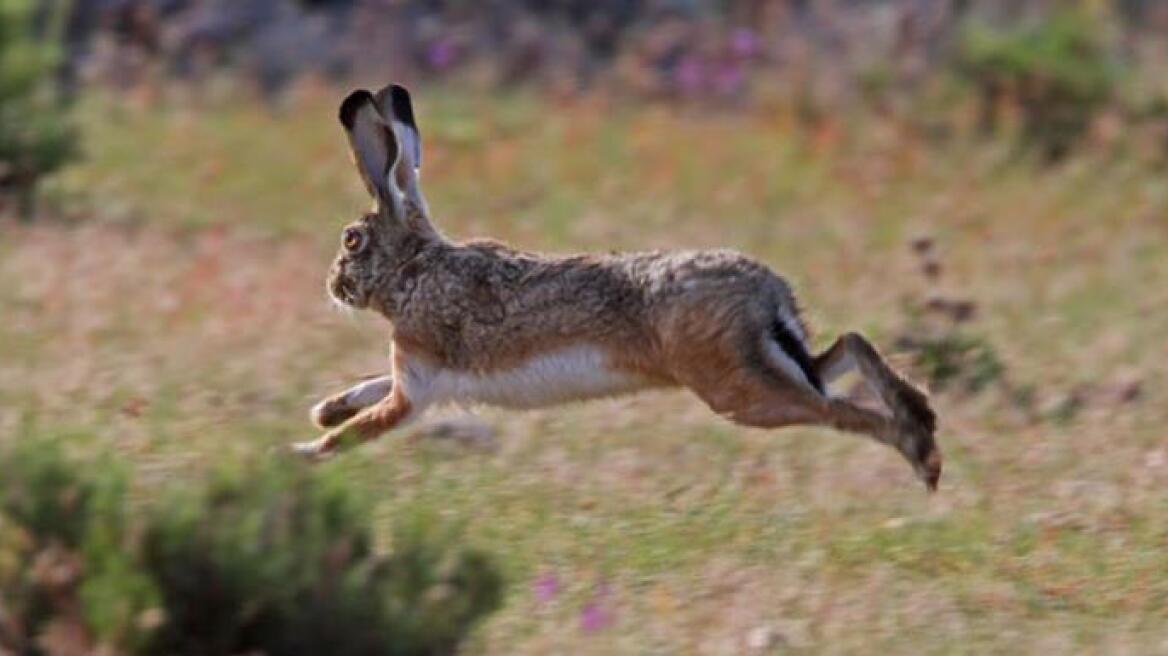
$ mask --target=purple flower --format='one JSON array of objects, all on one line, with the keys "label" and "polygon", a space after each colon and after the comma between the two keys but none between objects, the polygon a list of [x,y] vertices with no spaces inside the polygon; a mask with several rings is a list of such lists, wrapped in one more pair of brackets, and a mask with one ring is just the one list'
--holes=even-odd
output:
[{"label": "purple flower", "polygon": [[605,628],[611,624],[612,620],[612,616],[611,612],[604,608],[597,602],[593,601],[588,603],[582,610],[580,616],[580,622],[581,630],[585,632],[594,632]]},{"label": "purple flower", "polygon": [[545,604],[553,600],[558,594],[560,590],[560,584],[557,576],[552,572],[547,572],[536,579],[533,585],[533,592],[538,603]]},{"label": "purple flower", "polygon": [[675,80],[679,90],[684,95],[698,95],[702,90],[707,76],[704,63],[695,56],[687,55],[678,63],[675,73]]},{"label": "purple flower", "polygon": [[429,48],[427,54],[427,59],[430,66],[436,70],[442,70],[447,68],[453,64],[457,55],[456,48],[452,40],[445,38],[440,38],[432,43]]},{"label": "purple flower", "polygon": [[590,601],[585,605],[580,614],[580,627],[583,632],[594,632],[605,628],[612,624],[614,617],[612,611],[606,607],[605,602],[609,594],[610,589],[607,583],[600,583],[596,588]]},{"label": "purple flower", "polygon": [[734,55],[742,59],[750,59],[754,57],[758,54],[760,47],[759,37],[749,28],[738,28],[733,31],[730,42],[731,48]]}]

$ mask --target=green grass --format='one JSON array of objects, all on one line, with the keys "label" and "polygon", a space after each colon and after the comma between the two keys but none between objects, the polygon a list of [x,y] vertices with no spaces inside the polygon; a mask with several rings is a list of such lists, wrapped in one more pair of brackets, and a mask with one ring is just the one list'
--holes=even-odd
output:
[{"label": "green grass", "polygon": [[[940,494],[928,498],[894,452],[825,430],[750,431],[722,422],[685,393],[659,393],[531,413],[481,412],[498,433],[495,449],[475,449],[449,441],[393,435],[328,464],[376,499],[383,537],[392,545],[392,519],[415,511],[451,526],[498,557],[511,583],[506,606],[477,632],[469,653],[743,653],[752,632],[767,628],[789,647],[818,652],[1146,652],[1164,648],[1168,623],[1168,366],[1168,185],[1157,168],[1089,154],[1045,173],[1004,155],[1010,149],[995,143],[925,144],[876,119],[856,119],[833,142],[800,133],[781,111],[701,116],[592,100],[560,106],[524,96],[487,99],[437,89],[417,94],[426,149],[425,187],[438,224],[453,237],[489,235],[540,250],[731,246],[752,253],[787,275],[795,285],[822,345],[844,329],[860,329],[886,345],[902,324],[900,298],[928,293],[905,242],[925,233],[936,238],[945,268],[942,289],[978,301],[977,328],[1005,358],[1011,379],[1035,387],[1038,406],[1056,403],[1080,383],[1096,385],[1086,407],[1065,422],[1029,421],[995,395],[937,397],[947,469]],[[321,285],[340,227],[368,204],[346,156],[331,94],[309,94],[279,114],[240,101],[143,109],[95,97],[80,107],[87,159],[54,181],[56,197],[75,221],[0,228],[0,440],[76,429],[131,463],[137,493],[314,435],[305,413],[315,399],[384,364],[386,326],[375,317],[332,312]],[[604,606],[612,622],[597,632],[581,629],[579,616],[591,602]],[[1121,404],[1107,390],[1133,378],[1141,383],[1139,399]],[[559,581],[559,594],[541,603],[531,586],[548,575]]]}]

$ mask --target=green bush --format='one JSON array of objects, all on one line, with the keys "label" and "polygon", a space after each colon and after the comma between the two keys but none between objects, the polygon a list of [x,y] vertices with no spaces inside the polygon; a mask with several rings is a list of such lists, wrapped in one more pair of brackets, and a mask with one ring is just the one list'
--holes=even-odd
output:
[{"label": "green bush", "polygon": [[35,37],[32,21],[33,2],[29,0],[0,0],[0,209],[14,200],[24,216],[31,213],[36,187],[44,176],[58,169],[77,155],[76,134],[68,119],[65,103],[53,89],[51,79],[58,59],[56,50],[48,41]]},{"label": "green bush", "polygon": [[974,84],[979,96],[983,129],[993,129],[1000,123],[1003,104],[1013,104],[1020,116],[1021,137],[1025,145],[1036,148],[1048,163],[1059,160],[1087,133],[1093,118],[1103,106],[1114,99],[1119,71],[1116,62],[1111,56],[1100,22],[1081,10],[1065,9],[1043,20],[1010,30],[995,29],[982,24],[971,25],[964,31],[959,54],[959,70]]},{"label": "green bush", "polygon": [[39,654],[33,639],[66,608],[71,613],[84,604],[91,589],[82,574],[95,582],[103,580],[108,568],[126,560],[119,540],[125,534],[121,501],[124,496],[124,479],[118,469],[107,466],[92,468],[86,476],[78,475],[76,466],[63,456],[55,442],[30,444],[20,443],[0,458],[0,471],[5,472],[0,487],[0,648],[6,647],[20,653]]},{"label": "green bush", "polygon": [[232,654],[258,651],[267,654],[418,654],[451,652],[475,620],[499,603],[500,580],[478,553],[436,547],[415,530],[398,537],[392,556],[377,556],[367,527],[368,510],[341,486],[298,469],[271,468],[262,477],[253,474],[218,477],[202,494],[181,494],[155,512],[143,540],[144,566],[162,590],[162,608],[167,619],[144,654]]},{"label": "green bush", "polygon": [[11,451],[0,459],[0,569],[0,653],[40,654],[46,627],[66,622],[89,641],[124,654],[354,654],[451,654],[476,621],[498,606],[501,596],[501,579],[483,554],[456,545],[454,536],[434,536],[418,522],[395,531],[392,553],[382,554],[375,549],[369,523],[370,509],[340,483],[295,463],[273,464],[217,475],[198,490],[175,489],[127,519],[124,478],[112,467],[85,466],[64,456],[52,443],[38,443]]}]

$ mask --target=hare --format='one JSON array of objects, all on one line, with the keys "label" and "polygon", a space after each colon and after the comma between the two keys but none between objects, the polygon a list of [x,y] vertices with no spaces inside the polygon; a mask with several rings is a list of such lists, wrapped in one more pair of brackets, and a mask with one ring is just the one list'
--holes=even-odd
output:
[{"label": "hare", "polygon": [[[294,450],[315,460],[405,425],[433,405],[446,402],[532,408],[659,387],[687,387],[717,413],[741,425],[768,428],[796,425],[821,425],[868,436],[901,452],[930,491],[935,490],[941,471],[941,455],[934,441],[935,417],[924,394],[891,369],[864,336],[849,332],[817,356],[809,353],[809,337],[788,284],[764,265],[728,250],[549,256],[521,252],[492,241],[453,242],[435,229],[420,187],[421,143],[409,92],[392,84],[375,94],[359,89],[345,98],[338,110],[358,171],[375,201],[374,209],[343,229],[340,250],[328,274],[327,291],[340,305],[377,311],[392,323],[391,373],[366,380],[317,404],[311,411],[314,422],[328,431],[321,438],[294,445]],[[828,391],[829,383],[855,368],[888,410],[878,413]]]}]

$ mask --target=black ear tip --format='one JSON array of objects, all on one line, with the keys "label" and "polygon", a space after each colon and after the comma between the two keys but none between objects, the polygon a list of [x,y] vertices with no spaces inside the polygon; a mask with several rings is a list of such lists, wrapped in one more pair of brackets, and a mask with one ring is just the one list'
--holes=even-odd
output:
[{"label": "black ear tip", "polygon": [[390,96],[393,114],[400,120],[414,128],[417,129],[416,121],[414,115],[410,94],[406,88],[400,85],[392,84],[390,87]]},{"label": "black ear tip", "polygon": [[342,102],[338,111],[338,118],[345,128],[352,129],[355,121],[356,115],[359,109],[367,103],[373,102],[373,95],[367,90],[361,88],[350,93]]}]

